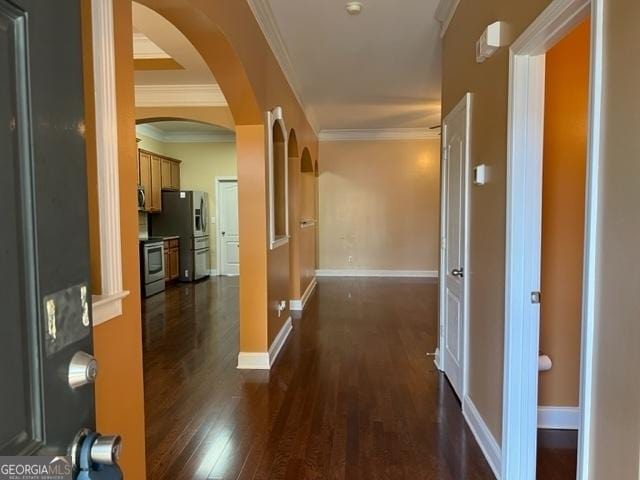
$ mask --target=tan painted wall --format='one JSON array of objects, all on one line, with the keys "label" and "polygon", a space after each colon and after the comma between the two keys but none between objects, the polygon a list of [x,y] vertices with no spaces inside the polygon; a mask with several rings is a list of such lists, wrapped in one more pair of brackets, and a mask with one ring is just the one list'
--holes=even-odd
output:
[{"label": "tan painted wall", "polygon": [[640,262],[638,258],[638,246],[640,242],[640,160],[640,100],[638,96],[640,81],[640,3],[636,0],[605,1],[604,76],[604,90],[602,162],[600,180],[600,198],[601,202],[597,297],[597,314],[594,399],[593,447],[590,480],[606,479],[635,480],[639,478],[640,414],[640,385],[637,367],[640,363],[640,302],[638,296],[640,289]]},{"label": "tan painted wall", "polygon": [[550,0],[529,0],[525,2],[506,0],[462,0],[444,38],[443,45],[443,117],[447,115],[468,91],[474,94],[472,112],[471,157],[473,165],[486,164],[491,168],[491,180],[483,188],[471,188],[469,280],[469,394],[497,441],[501,442],[503,367],[505,256],[506,174],[509,59],[507,48],[502,48],[491,58],[481,64],[475,62],[475,44],[487,25],[497,20],[508,22],[516,37],[549,5]]},{"label": "tan painted wall", "polygon": [[[127,479],[145,479],[145,460],[144,411],[142,359],[141,310],[140,299],[137,201],[135,187],[137,176],[135,158],[136,153],[133,79],[131,1],[127,0],[114,0],[116,77],[118,128],[118,141],[121,235],[123,274],[123,287],[131,293],[123,300],[123,315],[94,328],[94,352],[100,367],[96,387],[97,429],[103,434],[120,434],[124,440],[121,463]],[[92,209],[90,214],[94,216],[99,213]]]},{"label": "tan painted wall", "polygon": [[543,178],[541,286],[542,295],[541,312],[540,350],[552,358],[554,368],[539,375],[539,404],[546,406],[579,406],[583,261],[585,193],[587,146],[590,43],[590,20],[585,20],[582,25],[551,49],[546,56],[545,116]]},{"label": "tan painted wall", "polygon": [[[439,139],[410,141],[369,141],[323,142],[319,146],[322,157],[319,181],[319,269],[438,270],[439,236]],[[352,256],[352,263],[347,259]]]}]

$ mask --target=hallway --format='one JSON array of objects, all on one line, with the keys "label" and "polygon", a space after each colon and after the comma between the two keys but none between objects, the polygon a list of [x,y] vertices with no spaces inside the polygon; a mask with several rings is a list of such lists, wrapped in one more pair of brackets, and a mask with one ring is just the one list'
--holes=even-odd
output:
[{"label": "hallway", "polygon": [[237,371],[237,278],[216,277],[200,284],[182,284],[146,301],[143,314],[148,479],[208,478],[315,479],[435,478],[445,480],[494,478],[469,429],[465,426],[457,399],[425,353],[435,349],[437,284],[429,279],[323,279],[302,317],[294,320],[294,329],[272,372]]}]

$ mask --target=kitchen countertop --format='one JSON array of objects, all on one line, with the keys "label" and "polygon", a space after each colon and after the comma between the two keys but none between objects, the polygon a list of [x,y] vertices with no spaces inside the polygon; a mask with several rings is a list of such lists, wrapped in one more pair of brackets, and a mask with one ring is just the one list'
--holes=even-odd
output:
[{"label": "kitchen countertop", "polygon": [[165,236],[163,237],[162,237],[164,241],[171,240],[179,239],[181,237],[179,236]]}]

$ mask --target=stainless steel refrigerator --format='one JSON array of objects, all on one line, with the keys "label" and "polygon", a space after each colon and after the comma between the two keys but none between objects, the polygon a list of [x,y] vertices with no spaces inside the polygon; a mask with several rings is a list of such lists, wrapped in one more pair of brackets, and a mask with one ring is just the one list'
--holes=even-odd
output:
[{"label": "stainless steel refrigerator", "polygon": [[154,237],[180,236],[180,280],[185,282],[194,281],[209,276],[210,270],[210,260],[208,226],[208,196],[206,192],[188,191],[168,192],[162,192],[162,212],[150,215],[150,232]]}]

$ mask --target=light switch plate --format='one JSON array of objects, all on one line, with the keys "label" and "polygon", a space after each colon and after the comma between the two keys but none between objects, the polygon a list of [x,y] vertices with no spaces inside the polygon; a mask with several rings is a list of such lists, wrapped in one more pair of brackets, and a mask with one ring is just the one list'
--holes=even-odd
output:
[{"label": "light switch plate", "polygon": [[476,185],[485,185],[487,181],[487,172],[488,168],[485,164],[481,164],[474,167],[473,172],[473,183]]}]

